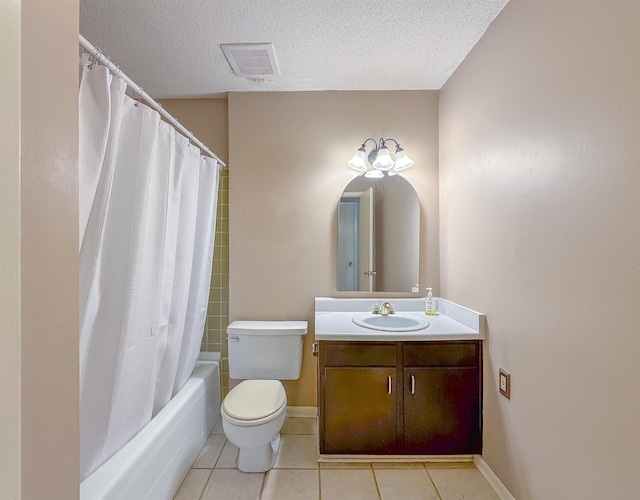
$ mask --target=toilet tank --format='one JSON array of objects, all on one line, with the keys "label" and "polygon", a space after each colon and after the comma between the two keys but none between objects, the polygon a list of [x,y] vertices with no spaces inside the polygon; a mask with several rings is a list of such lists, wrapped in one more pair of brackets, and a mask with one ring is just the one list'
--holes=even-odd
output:
[{"label": "toilet tank", "polygon": [[307,321],[234,321],[227,327],[229,371],[229,376],[234,379],[257,379],[294,380],[299,378],[301,369],[303,337],[307,332]]}]

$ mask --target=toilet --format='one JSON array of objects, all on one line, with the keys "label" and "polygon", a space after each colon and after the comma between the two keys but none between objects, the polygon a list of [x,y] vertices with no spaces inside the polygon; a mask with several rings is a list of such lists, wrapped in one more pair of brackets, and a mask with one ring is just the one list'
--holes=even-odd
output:
[{"label": "toilet", "polygon": [[300,377],[303,337],[307,332],[307,321],[234,321],[227,327],[229,374],[230,378],[243,380],[228,393],[221,405],[221,415],[224,433],[229,441],[239,448],[238,467],[242,472],[264,472],[272,468],[279,450],[281,429],[286,415],[287,397],[281,380],[294,380]]}]

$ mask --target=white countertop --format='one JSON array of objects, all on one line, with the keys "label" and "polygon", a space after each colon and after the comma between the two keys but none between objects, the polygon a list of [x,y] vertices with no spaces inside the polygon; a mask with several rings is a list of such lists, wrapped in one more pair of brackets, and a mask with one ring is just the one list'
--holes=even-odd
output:
[{"label": "white countertop", "polygon": [[[370,341],[425,341],[448,340],[483,340],[485,336],[485,315],[441,298],[438,299],[438,315],[428,317],[424,312],[424,299],[341,299],[318,297],[315,301],[315,340]],[[426,329],[402,332],[392,332],[376,330],[356,325],[352,320],[355,313],[362,312],[372,312],[374,302],[381,304],[386,301],[393,304],[395,312],[404,316],[426,318],[430,324]]]}]

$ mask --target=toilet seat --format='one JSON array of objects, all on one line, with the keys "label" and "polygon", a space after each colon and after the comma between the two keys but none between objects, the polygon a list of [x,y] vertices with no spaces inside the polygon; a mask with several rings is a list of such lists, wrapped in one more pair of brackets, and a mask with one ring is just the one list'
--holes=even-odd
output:
[{"label": "toilet seat", "polygon": [[250,426],[268,422],[278,417],[286,408],[286,393],[281,382],[277,380],[245,380],[231,390],[225,398],[221,406],[222,415],[230,422],[242,426]]}]

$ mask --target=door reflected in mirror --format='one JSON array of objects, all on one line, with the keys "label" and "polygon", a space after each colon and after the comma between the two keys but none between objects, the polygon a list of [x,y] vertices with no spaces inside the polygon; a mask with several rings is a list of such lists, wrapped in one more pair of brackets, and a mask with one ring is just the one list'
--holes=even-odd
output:
[{"label": "door reflected in mirror", "polygon": [[403,177],[397,175],[374,179],[358,176],[346,186],[339,202],[338,213],[338,254],[337,291],[352,291],[411,292],[413,287],[419,286],[419,258],[420,208],[417,195],[412,185]]}]

